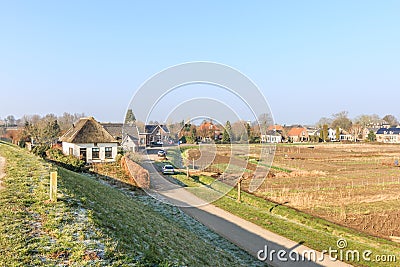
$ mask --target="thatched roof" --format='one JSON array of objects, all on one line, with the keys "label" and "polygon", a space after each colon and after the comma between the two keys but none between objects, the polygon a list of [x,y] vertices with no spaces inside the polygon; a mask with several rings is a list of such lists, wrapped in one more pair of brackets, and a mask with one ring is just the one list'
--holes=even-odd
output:
[{"label": "thatched roof", "polygon": [[117,141],[112,135],[105,130],[103,126],[92,117],[82,118],[74,125],[61,137],[60,136],[60,141],[64,142],[73,143],[116,143]]},{"label": "thatched roof", "polygon": [[122,135],[123,123],[101,123],[101,124],[105,129],[108,132],[115,138],[118,139],[122,139]]}]

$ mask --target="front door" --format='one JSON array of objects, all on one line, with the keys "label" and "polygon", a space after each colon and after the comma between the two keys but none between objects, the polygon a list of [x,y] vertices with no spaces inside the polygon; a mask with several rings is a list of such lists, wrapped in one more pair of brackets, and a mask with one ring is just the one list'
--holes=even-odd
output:
[{"label": "front door", "polygon": [[80,159],[84,161],[86,164],[87,160],[87,152],[86,148],[80,148]]}]

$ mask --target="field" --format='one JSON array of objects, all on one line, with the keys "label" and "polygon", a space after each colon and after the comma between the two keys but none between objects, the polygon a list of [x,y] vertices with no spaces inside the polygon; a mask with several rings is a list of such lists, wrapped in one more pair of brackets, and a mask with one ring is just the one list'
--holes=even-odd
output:
[{"label": "field", "polygon": [[[400,168],[394,164],[400,158],[400,146],[396,145],[366,144],[308,144],[304,145],[278,145],[275,152],[275,156],[271,170],[264,182],[254,194],[280,204],[286,205],[324,219],[353,228],[362,232],[396,241],[400,240]],[[218,145],[216,151],[216,155],[203,155],[189,150],[186,157],[195,158],[200,168],[212,173],[222,172],[230,162],[234,165],[242,159],[242,167],[245,159],[249,159],[246,172],[254,171],[256,164],[263,164],[258,157],[260,146],[252,145],[248,154],[230,157],[230,147],[225,145]],[[249,179],[243,181],[244,190],[248,189]],[[203,151],[203,154],[211,153]],[[204,162],[200,162],[202,157]]]}]

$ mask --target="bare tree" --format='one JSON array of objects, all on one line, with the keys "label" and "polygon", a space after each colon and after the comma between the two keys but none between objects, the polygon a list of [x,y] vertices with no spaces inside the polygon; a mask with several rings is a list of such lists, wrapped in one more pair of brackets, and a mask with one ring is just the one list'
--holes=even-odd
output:
[{"label": "bare tree", "polygon": [[258,118],[258,122],[260,126],[262,132],[266,132],[267,128],[270,126],[274,124],[274,123],[273,119],[271,115],[266,113],[261,113]]},{"label": "bare tree", "polygon": [[362,114],[354,119],[354,123],[357,124],[362,125],[360,126],[366,127],[367,125],[372,124],[378,123],[381,119],[380,119],[379,115],[375,114],[370,115]]},{"label": "bare tree", "polygon": [[350,129],[352,125],[352,121],[348,118],[348,113],[347,111],[343,111],[332,115],[334,119],[331,125],[332,129],[333,128],[339,127],[345,130],[350,130]]},{"label": "bare tree", "polygon": [[243,121],[237,121],[233,123],[232,123],[231,127],[232,129],[233,141],[239,141],[243,139],[247,134],[247,130],[245,126],[246,126],[247,122]]},{"label": "bare tree", "polygon": [[350,134],[352,134],[355,142],[358,140],[362,139],[362,135],[363,129],[364,127],[360,124],[353,124],[349,130]]},{"label": "bare tree", "polygon": [[316,127],[321,128],[323,128],[324,125],[331,125],[333,120],[330,118],[323,117],[316,123]]},{"label": "bare tree", "polygon": [[57,119],[60,126],[61,131],[65,131],[69,129],[73,124],[81,118],[85,116],[85,114],[83,113],[76,113],[72,114],[65,112],[64,111],[63,115],[58,117]]},{"label": "bare tree", "polygon": [[396,126],[399,125],[399,122],[395,116],[393,115],[387,114],[389,115],[384,116],[383,119],[386,122],[392,126]]},{"label": "bare tree", "polygon": [[38,115],[28,116],[24,116],[25,124],[24,134],[30,136],[37,143],[42,145],[45,144],[51,144],[55,142],[59,136],[60,132],[60,127],[58,124],[57,117],[53,114],[48,114],[42,118]]},{"label": "bare tree", "polygon": [[10,126],[14,126],[16,122],[15,117],[12,115],[8,115],[6,119],[7,125]]}]

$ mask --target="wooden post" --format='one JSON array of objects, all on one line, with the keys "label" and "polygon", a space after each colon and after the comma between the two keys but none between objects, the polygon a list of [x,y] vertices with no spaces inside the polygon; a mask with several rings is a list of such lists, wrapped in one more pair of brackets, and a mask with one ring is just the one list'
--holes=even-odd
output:
[{"label": "wooden post", "polygon": [[240,203],[241,201],[241,185],[242,179],[240,178],[237,185],[238,192],[237,201],[238,202]]},{"label": "wooden post", "polygon": [[57,172],[51,172],[50,175],[50,201],[55,202],[57,202]]},{"label": "wooden post", "polygon": [[189,178],[189,167],[188,165],[186,171],[187,169],[187,178]]}]

